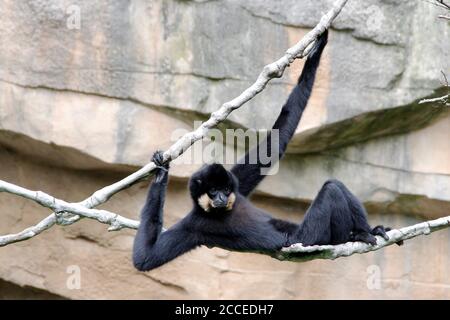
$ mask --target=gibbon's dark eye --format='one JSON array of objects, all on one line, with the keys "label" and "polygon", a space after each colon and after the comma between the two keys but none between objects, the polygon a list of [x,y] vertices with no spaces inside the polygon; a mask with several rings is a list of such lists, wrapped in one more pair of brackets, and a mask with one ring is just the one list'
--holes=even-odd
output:
[{"label": "gibbon's dark eye", "polygon": [[226,187],[224,191],[226,194],[232,193],[231,192],[231,188],[230,187]]},{"label": "gibbon's dark eye", "polygon": [[212,196],[213,195],[217,194],[217,189],[213,187],[209,190],[209,192]]}]

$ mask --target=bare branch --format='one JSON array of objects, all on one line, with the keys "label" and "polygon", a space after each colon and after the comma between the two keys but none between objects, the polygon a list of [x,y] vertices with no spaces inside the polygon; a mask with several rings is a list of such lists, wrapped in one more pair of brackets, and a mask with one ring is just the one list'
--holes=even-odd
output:
[{"label": "bare branch", "polygon": [[[209,119],[205,122],[196,130],[186,134],[168,149],[164,154],[164,160],[169,161],[174,160],[190,147],[193,143],[203,138],[211,128],[215,127],[219,123],[225,120],[231,112],[239,108],[254,97],[263,90],[271,79],[281,77],[285,69],[298,57],[303,57],[305,49],[320,35],[329,28],[332,22],[340,12],[348,0],[336,0],[331,10],[323,16],[317,26],[309,32],[295,45],[287,50],[283,57],[272,63],[265,66],[254,84],[249,87],[237,97],[232,100],[225,103],[216,111],[212,113]],[[97,191],[92,195],[80,203],[74,204],[70,204],[64,201],[66,211],[76,214],[67,217],[62,215],[58,216],[54,213],[49,216],[33,227],[27,229],[17,234],[12,235],[0,236],[0,245],[6,245],[10,243],[28,239],[36,235],[49,228],[58,222],[65,225],[75,223],[83,217],[95,219],[101,222],[111,224],[110,230],[117,230],[123,228],[135,228],[135,221],[110,213],[108,214],[114,215],[114,219],[102,210],[104,216],[95,214],[91,211],[84,209],[90,209],[104,203],[112,196],[122,190],[127,188],[146,177],[155,169],[155,164],[152,161],[137,171],[123,179],[111,185],[105,187]],[[58,199],[60,205],[64,202]],[[32,232],[28,231],[32,228]]]},{"label": "bare branch", "polygon": [[419,104],[430,103],[436,102],[441,103],[448,106],[450,105],[448,101],[449,101],[450,95],[450,94],[448,94],[440,97],[427,99],[423,99],[419,101]]},{"label": "bare branch", "polygon": [[[427,99],[423,99],[419,101],[419,104],[427,103],[431,103],[436,102],[441,103],[447,106],[450,106],[449,100],[450,98],[450,93],[446,95],[440,97]],[[443,77],[443,81],[442,79],[441,82],[448,90],[446,91],[450,92],[450,88],[447,77],[446,77],[445,73],[441,70],[441,73]]]},{"label": "bare branch", "polygon": [[450,90],[450,86],[447,78],[446,75],[442,69],[441,72],[441,73],[443,77],[443,82],[442,82],[444,86],[449,87]]},{"label": "bare branch", "polygon": [[8,244],[8,241],[16,242],[30,238],[49,228],[58,222],[58,215],[65,212],[69,212],[74,214],[79,215],[96,220],[102,223],[109,224],[110,226],[109,230],[118,230],[125,227],[137,229],[139,222],[126,218],[114,213],[104,210],[90,209],[78,203],[69,203],[49,195],[41,191],[32,191],[4,181],[0,179],[0,192],[8,192],[36,202],[42,206],[52,209],[55,213],[49,216],[34,227],[28,228],[22,232],[14,235],[2,236],[0,238],[0,246]]},{"label": "bare branch", "polygon": [[[450,216],[449,216],[394,230],[388,231],[389,241],[377,236],[377,245],[374,246],[360,242],[350,242],[338,245],[328,245],[302,246],[302,244],[298,243],[274,253],[265,253],[277,259],[302,262],[317,259],[335,259],[339,257],[349,256],[356,253],[365,253],[371,251],[375,251],[403,240],[407,240],[422,235],[426,235],[430,233],[441,229],[450,227]],[[124,218],[118,215],[105,210],[89,209],[79,204],[68,203],[40,191],[32,191],[0,180],[0,192],[8,192],[34,201],[57,212],[69,212],[81,215],[112,226],[108,230],[118,230],[122,228],[138,229],[139,221]],[[30,227],[19,233],[4,236],[0,236],[0,246],[4,246],[8,244],[28,239],[33,237],[57,223],[58,215],[54,213],[35,226]]]},{"label": "bare branch", "polygon": [[283,250],[271,256],[280,260],[299,261],[299,262],[317,259],[331,259],[333,260],[340,257],[346,257],[358,253],[360,254],[378,250],[382,248],[403,240],[407,240],[422,235],[426,235],[439,230],[450,227],[450,216],[420,223],[399,229],[395,229],[388,232],[389,240],[385,240],[381,237],[377,235],[377,245],[372,245],[360,242],[350,242],[338,245],[307,246],[305,247],[300,244],[295,244],[289,247],[281,249]]},{"label": "bare branch", "polygon": [[[450,5],[445,2],[446,1],[440,0],[433,0],[435,1],[427,0],[421,0],[440,8],[443,9],[448,10],[446,11],[450,10]],[[443,14],[436,16],[439,18],[447,20],[450,20],[450,16],[448,16]]]},{"label": "bare branch", "polygon": [[56,215],[52,214],[41,221],[36,225],[30,227],[18,233],[0,236],[0,247],[13,243],[26,240],[31,238],[39,234],[53,226],[56,222]]},{"label": "bare branch", "polygon": [[423,0],[423,1],[428,3],[437,7],[450,10],[450,6],[447,4],[442,0],[433,0],[435,1],[429,0]]},{"label": "bare branch", "polygon": [[448,4],[443,0],[436,0],[441,6],[442,7],[447,9],[450,10],[450,5]]}]

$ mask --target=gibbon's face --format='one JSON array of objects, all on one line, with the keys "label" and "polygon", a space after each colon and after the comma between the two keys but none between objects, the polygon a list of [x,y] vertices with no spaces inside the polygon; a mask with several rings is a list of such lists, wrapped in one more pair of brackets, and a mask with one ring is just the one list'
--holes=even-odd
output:
[{"label": "gibbon's face", "polygon": [[204,211],[209,212],[230,211],[233,207],[236,198],[235,194],[235,190],[237,190],[237,181],[235,177],[220,164],[212,164],[204,167],[192,176],[190,183],[190,190],[193,198]]}]

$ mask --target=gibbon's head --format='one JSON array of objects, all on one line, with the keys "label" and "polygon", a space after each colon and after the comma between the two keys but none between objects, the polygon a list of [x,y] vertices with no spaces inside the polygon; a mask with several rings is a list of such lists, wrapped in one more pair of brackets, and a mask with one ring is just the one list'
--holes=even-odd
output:
[{"label": "gibbon's head", "polygon": [[236,197],[236,193],[238,189],[238,180],[231,172],[226,170],[221,164],[211,164],[203,166],[200,170],[193,174],[189,182],[189,188],[192,198],[196,204],[206,212],[216,213],[221,212],[231,211],[233,207]]}]

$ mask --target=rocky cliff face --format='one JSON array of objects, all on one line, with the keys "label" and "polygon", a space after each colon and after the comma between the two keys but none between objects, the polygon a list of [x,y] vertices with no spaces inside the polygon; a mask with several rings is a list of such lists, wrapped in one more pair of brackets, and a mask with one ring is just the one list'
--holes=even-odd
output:
[{"label": "rocky cliff face", "polygon": [[[168,148],[181,130],[192,130],[194,120],[201,120],[251,84],[265,64],[273,61],[317,23],[332,1],[82,1],[10,1],[3,2],[0,12],[0,178],[33,189],[41,189],[69,201],[79,201],[97,189],[120,178],[146,163],[153,150]],[[256,203],[283,217],[296,221],[325,180],[331,177],[339,178],[364,201],[370,213],[370,220],[396,227],[412,223],[418,218],[431,218],[450,214],[450,111],[443,105],[417,103],[420,98],[444,93],[439,80],[440,71],[450,71],[450,28],[447,22],[436,20],[437,8],[424,1],[350,1],[334,24],[310,102],[278,174],[268,177],[259,188]],[[91,221],[83,221],[68,228],[56,227],[31,240],[0,249],[0,277],[7,281],[46,290],[54,294],[71,298],[324,298],[355,297],[364,298],[450,297],[448,231],[408,242],[405,246],[335,261],[315,261],[303,264],[279,262],[266,257],[201,248],[156,271],[140,275],[132,269],[129,257],[134,231],[106,232],[104,226]],[[232,114],[226,127],[259,129],[270,127],[300,73],[303,61],[298,61],[256,98]],[[1,234],[16,232],[42,219],[49,212],[12,195],[0,194]],[[200,164],[189,164],[188,153],[173,164],[171,189],[166,208],[168,226],[182,217],[190,203],[185,190],[186,179]],[[145,182],[115,196],[105,207],[129,217],[136,218],[145,195]],[[82,289],[70,290],[66,285],[68,265],[81,266]],[[375,289],[368,284],[372,268],[379,268],[381,286]]]}]

